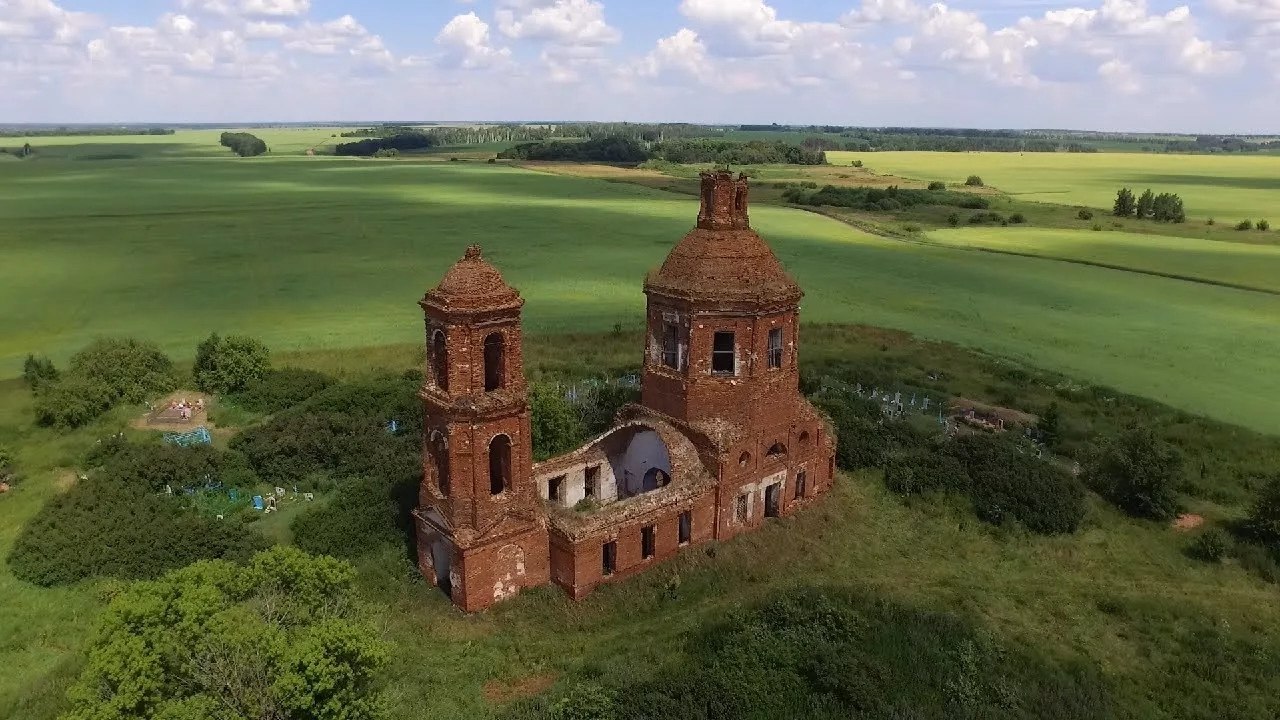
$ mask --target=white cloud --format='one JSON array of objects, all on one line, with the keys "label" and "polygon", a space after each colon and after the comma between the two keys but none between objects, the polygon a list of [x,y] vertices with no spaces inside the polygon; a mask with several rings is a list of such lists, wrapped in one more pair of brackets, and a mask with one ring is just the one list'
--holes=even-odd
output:
[{"label": "white cloud", "polygon": [[620,38],[620,32],[605,21],[603,4],[590,0],[556,0],[549,4],[531,4],[527,2],[510,3],[495,10],[495,18],[500,32],[509,38],[536,40],[562,46],[598,46],[616,43]]},{"label": "white cloud", "polygon": [[435,39],[436,44],[444,50],[442,61],[443,65],[473,69],[489,67],[502,63],[510,57],[510,50],[506,48],[497,48],[493,46],[490,37],[489,26],[473,12],[455,16],[440,30]]},{"label": "white cloud", "polygon": [[227,17],[238,16],[256,18],[280,18],[301,17],[310,11],[310,0],[178,0],[181,9],[202,14]]},{"label": "white cloud", "polygon": [[67,11],[50,0],[0,0],[0,38],[11,40],[35,38],[61,44],[74,42],[79,39],[83,32],[95,24],[95,18],[88,13]]}]

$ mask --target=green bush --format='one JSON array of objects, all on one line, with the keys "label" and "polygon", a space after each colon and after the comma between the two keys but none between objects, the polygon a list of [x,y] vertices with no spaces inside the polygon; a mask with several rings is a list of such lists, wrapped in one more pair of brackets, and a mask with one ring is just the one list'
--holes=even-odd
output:
[{"label": "green bush", "polygon": [[959,214],[953,212],[948,215],[946,219],[948,224],[952,227],[958,226],[960,222],[960,218]]},{"label": "green bush", "polygon": [[1236,225],[1235,229],[1238,231],[1247,231],[1253,229],[1253,224],[1251,220],[1242,220]]},{"label": "green bush", "polygon": [[198,388],[208,393],[223,394],[242,390],[250,383],[263,377],[269,366],[269,352],[266,346],[253,338],[242,336],[219,336],[215,332],[197,346],[193,377]]},{"label": "green bush", "polygon": [[67,374],[101,387],[113,402],[140,403],[152,396],[172,391],[178,385],[172,361],[154,344],[130,338],[102,338],[95,341],[71,357]]},{"label": "green bush", "polygon": [[43,386],[35,398],[34,411],[38,424],[72,428],[86,425],[105,412],[116,402],[109,385],[79,376],[69,375],[49,385]]},{"label": "green bush", "polygon": [[225,720],[259,718],[323,720],[377,720],[386,714],[379,696],[379,670],[389,659],[378,629],[369,623],[364,606],[357,600],[356,573],[349,564],[331,558],[311,557],[294,548],[278,547],[255,555],[244,565],[212,560],[173,572],[154,582],[132,584],[117,592],[101,616],[79,678],[67,695],[72,707],[65,720]]},{"label": "green bush", "polygon": [[939,181],[933,181],[928,184],[928,189],[931,191],[937,191],[946,190],[946,186],[945,182]]},{"label": "green bush", "polygon": [[232,440],[231,447],[245,455],[250,465],[263,480],[284,487],[298,485],[301,490],[315,490],[312,481],[317,474],[338,478],[387,473],[401,475],[405,466],[414,467],[418,462],[418,437],[416,433],[390,434],[380,420],[328,411],[293,411],[277,414],[265,423],[245,430]]},{"label": "green bush", "polygon": [[1088,221],[1093,219],[1094,215],[1090,209],[1085,208],[1081,208],[1077,213],[1077,217],[1082,220]]},{"label": "green bush", "polygon": [[24,361],[23,372],[23,379],[31,390],[36,392],[56,382],[60,375],[51,360],[43,356],[35,356],[29,354]]},{"label": "green bush", "polygon": [[307,508],[293,520],[290,526],[296,546],[310,553],[350,558],[388,547],[404,547],[408,553],[413,547],[413,529],[410,513],[416,505],[419,475],[415,466],[409,473],[395,479],[376,475],[351,479],[341,484],[331,498]]},{"label": "green bush", "polygon": [[839,590],[806,588],[779,593],[758,604],[711,619],[689,637],[680,660],[664,665],[656,674],[637,683],[620,681],[612,709],[586,704],[593,715],[567,717],[703,720],[735,718],[804,718],[808,720],[916,718],[932,717],[1029,719],[1107,717],[1114,715],[1105,682],[1099,670],[1068,662],[1050,662],[1016,648],[997,645],[983,632],[954,614],[912,608]]},{"label": "green bush", "polygon": [[1244,535],[1254,541],[1280,552],[1280,473],[1265,482],[1247,518],[1242,522],[1241,527]]},{"label": "green bush", "polygon": [[999,213],[992,211],[982,212],[972,214],[967,220],[971,224],[1000,223],[1004,221],[1004,216]]},{"label": "green bush", "polygon": [[1015,212],[1009,216],[1008,221],[1013,224],[1022,224],[1026,222],[1025,214],[1019,212]]},{"label": "green bush", "polygon": [[106,473],[97,473],[49,501],[22,529],[7,560],[16,578],[42,586],[67,584],[91,577],[108,576],[129,579],[151,578],[201,559],[220,558],[243,559],[266,543],[234,518],[222,520],[202,516],[183,506],[182,495],[161,495],[140,484],[125,482]]},{"label": "green bush", "polygon": [[885,485],[895,493],[906,495],[938,491],[953,492],[969,492],[970,480],[963,466],[954,457],[929,449],[920,448],[890,453],[885,462]]},{"label": "green bush", "polygon": [[11,450],[6,446],[0,444],[0,478],[6,477],[14,471],[15,458]]},{"label": "green bush", "polygon": [[268,369],[261,377],[247,383],[244,388],[231,394],[231,399],[236,405],[247,410],[264,413],[273,413],[282,411],[304,402],[334,384],[334,379],[320,372],[295,368]]},{"label": "green bush", "polygon": [[1108,441],[1088,462],[1085,472],[1086,481],[1099,493],[1132,516],[1164,521],[1172,519],[1177,513],[1176,486],[1182,475],[1182,458],[1176,448],[1158,437],[1148,428],[1134,426]]},{"label": "green bush", "polygon": [[976,514],[986,522],[1001,524],[1008,519],[1016,520],[1029,530],[1041,534],[1071,533],[1078,529],[1087,511],[1084,488],[1076,478],[1056,465],[1037,458],[1003,437],[987,435],[965,435],[953,439],[945,448],[945,452],[957,460],[971,480],[971,496]]},{"label": "green bush", "polygon": [[863,167],[863,161],[859,160],[855,160],[851,162],[851,166],[859,168]]},{"label": "green bush", "polygon": [[159,443],[147,444],[120,441],[102,443],[96,446],[86,462],[97,467],[101,473],[131,487],[140,487],[155,493],[166,492],[166,486],[175,493],[181,493],[184,488],[197,488],[219,483],[228,488],[251,488],[259,482],[244,456],[238,453],[218,450],[208,445],[182,447]]},{"label": "green bush", "polygon": [[1261,231],[1269,231],[1270,227],[1269,221],[1265,219],[1261,219],[1256,222],[1255,225],[1256,228]]},{"label": "green bush", "polygon": [[1216,528],[1210,528],[1198,535],[1188,549],[1188,553],[1193,557],[1209,562],[1218,562],[1227,555],[1229,548],[1229,539],[1224,532]]},{"label": "green bush", "polygon": [[583,438],[583,430],[579,415],[563,394],[556,386],[545,384],[533,384],[529,396],[531,414],[532,448],[535,461],[541,461],[574,448]]},{"label": "green bush", "polygon": [[979,187],[984,185],[984,183],[980,176],[975,175],[971,175],[966,178],[965,185],[968,186]]}]

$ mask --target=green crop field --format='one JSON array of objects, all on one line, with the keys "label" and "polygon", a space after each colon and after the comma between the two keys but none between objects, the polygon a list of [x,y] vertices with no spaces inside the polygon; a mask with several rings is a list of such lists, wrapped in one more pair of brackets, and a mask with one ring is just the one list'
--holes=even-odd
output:
[{"label": "green crop field", "polygon": [[[0,148],[20,148],[25,143],[30,143],[41,161],[59,159],[85,162],[96,161],[190,157],[208,157],[229,158],[231,152],[219,144],[221,129],[179,130],[170,135],[120,135],[29,137],[0,137]],[[272,155],[301,155],[313,147],[320,153],[325,145],[353,140],[333,136],[352,129],[348,127],[290,127],[286,128],[237,128],[232,130],[250,132],[265,141]]]},{"label": "green crop field", "polygon": [[1118,188],[1127,186],[1139,193],[1144,189],[1180,194],[1185,203],[1189,217],[1212,218],[1222,222],[1280,216],[1280,156],[1175,155],[1118,153],[1033,153],[827,152],[829,162],[841,166],[860,159],[866,168],[876,172],[924,181],[937,180],[960,184],[970,175],[979,175],[985,183],[1025,199],[1110,209]]},{"label": "green crop field", "polygon": [[[639,324],[643,305],[640,282],[695,220],[695,200],[638,186],[529,172],[500,165],[276,157],[83,162],[40,159],[0,164],[0,183],[11,190],[0,198],[0,305],[21,310],[0,316],[0,374],[12,376],[28,352],[47,353],[60,362],[95,334],[125,334],[151,338],[179,356],[190,356],[197,341],[212,331],[251,333],[276,348],[350,347],[414,341],[421,329],[416,300],[472,242],[479,242],[528,299],[525,320],[531,331],[598,330]],[[897,328],[974,347],[1254,428],[1280,432],[1280,377],[1272,370],[1280,351],[1280,297],[1104,268],[884,240],[810,213],[756,205],[752,219],[808,292],[803,313],[807,321],[858,322]],[[1218,273],[1249,273],[1254,261],[1228,244],[1211,244]]]},{"label": "green crop field", "polygon": [[936,230],[928,233],[928,240],[952,247],[1018,253],[1047,258],[1115,267],[1160,275],[1194,279],[1224,285],[1258,289],[1280,295],[1280,246],[1202,240],[1128,232],[1052,229],[1025,227],[985,227]]}]

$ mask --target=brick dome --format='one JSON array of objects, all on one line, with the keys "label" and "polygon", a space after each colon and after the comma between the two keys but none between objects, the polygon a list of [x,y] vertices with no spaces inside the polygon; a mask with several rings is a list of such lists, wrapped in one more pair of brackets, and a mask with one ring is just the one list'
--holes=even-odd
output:
[{"label": "brick dome", "polygon": [[498,269],[483,259],[480,245],[467,246],[464,256],[449,269],[436,287],[426,293],[422,305],[433,305],[446,309],[471,310],[497,310],[521,307],[523,301],[518,292],[506,283]]},{"label": "brick dome", "polygon": [[650,273],[645,282],[645,291],[689,299],[761,302],[797,301],[803,294],[764,240],[750,227],[747,210],[747,182],[745,177],[733,178],[729,173],[721,171],[702,174],[702,203],[696,228],[691,231],[672,249],[659,269]]}]

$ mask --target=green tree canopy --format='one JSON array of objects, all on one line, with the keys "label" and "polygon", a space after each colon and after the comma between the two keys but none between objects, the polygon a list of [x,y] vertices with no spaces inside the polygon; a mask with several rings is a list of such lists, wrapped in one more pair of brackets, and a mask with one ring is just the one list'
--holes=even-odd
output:
[{"label": "green tree canopy", "polygon": [[1242,525],[1246,535],[1257,541],[1280,551],[1280,473],[1270,478],[1261,491],[1248,517]]},{"label": "green tree canopy", "polygon": [[1176,484],[1182,473],[1182,457],[1176,448],[1157,436],[1149,428],[1132,427],[1107,443],[1088,464],[1085,476],[1092,487],[1130,515],[1160,520],[1170,520],[1177,512]]},{"label": "green tree canopy", "polygon": [[1153,193],[1150,189],[1146,189],[1138,199],[1135,206],[1136,216],[1140,219],[1147,219],[1152,217],[1154,211],[1155,197]]},{"label": "green tree canopy", "polygon": [[1117,194],[1113,207],[1113,214],[1118,217],[1132,217],[1136,211],[1136,203],[1134,194],[1129,188],[1122,188]]},{"label": "green tree canopy", "polygon": [[104,613],[85,668],[69,695],[73,706],[65,720],[201,719],[224,720],[373,720],[384,715],[374,677],[388,657],[384,645],[355,602],[354,569],[345,561],[308,555],[294,548],[278,547],[255,555],[246,567],[222,560],[202,561],[153,581],[139,582],[115,597]]},{"label": "green tree canopy", "polygon": [[253,382],[261,379],[269,369],[269,350],[262,342],[249,337],[232,335],[223,337],[213,333],[197,347],[193,376],[197,387],[204,391],[219,394],[241,391]]}]

